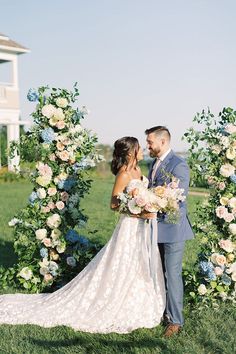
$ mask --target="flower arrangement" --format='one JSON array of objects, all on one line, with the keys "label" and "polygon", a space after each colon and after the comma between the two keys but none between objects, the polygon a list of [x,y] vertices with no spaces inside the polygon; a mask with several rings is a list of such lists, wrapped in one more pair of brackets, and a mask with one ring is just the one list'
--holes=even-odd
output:
[{"label": "flower arrangement", "polygon": [[117,196],[120,201],[119,212],[129,213],[137,215],[143,212],[147,212],[162,214],[168,217],[168,221],[176,219],[179,209],[179,202],[185,201],[184,189],[178,188],[179,181],[175,180],[163,186],[159,186],[147,189],[148,181],[142,181],[138,179],[132,179],[126,188],[126,190]]},{"label": "flower arrangement", "polygon": [[35,292],[54,286],[61,286],[75,276],[93,256],[98,250],[96,246],[78,234],[74,227],[81,228],[86,224],[87,218],[80,209],[80,201],[89,190],[91,182],[87,174],[87,170],[103,159],[96,151],[97,136],[81,126],[81,121],[88,112],[86,107],[72,108],[79,94],[76,84],[73,92],[63,89],[41,87],[37,90],[29,89],[28,99],[33,102],[37,102],[36,109],[32,114],[35,123],[30,131],[23,136],[19,144],[13,143],[11,147],[11,154],[20,153],[21,159],[26,160],[36,161],[36,169],[31,175],[31,181],[34,189],[29,197],[29,204],[23,209],[10,221],[9,225],[14,228],[14,247],[18,257],[18,264],[6,273],[12,279],[14,274],[15,279],[28,291]]},{"label": "flower arrangement", "polygon": [[217,302],[217,300],[227,300],[236,303],[236,173],[236,111],[230,108],[224,108],[216,119],[210,111],[199,114],[195,117],[194,121],[205,127],[198,131],[192,128],[185,134],[185,138],[191,144],[189,160],[194,175],[200,174],[205,177],[211,191],[209,199],[202,204],[198,209],[194,227],[200,238],[201,247],[193,274],[185,272],[186,278],[186,286],[188,287],[190,295],[195,302],[203,301],[204,303]]}]

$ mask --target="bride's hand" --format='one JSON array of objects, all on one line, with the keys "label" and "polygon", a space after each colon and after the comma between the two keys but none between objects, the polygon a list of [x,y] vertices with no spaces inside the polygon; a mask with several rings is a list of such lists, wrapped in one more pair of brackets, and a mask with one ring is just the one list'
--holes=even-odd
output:
[{"label": "bride's hand", "polygon": [[141,212],[143,213],[139,214],[139,217],[143,219],[156,219],[157,215],[156,213],[146,212]]}]

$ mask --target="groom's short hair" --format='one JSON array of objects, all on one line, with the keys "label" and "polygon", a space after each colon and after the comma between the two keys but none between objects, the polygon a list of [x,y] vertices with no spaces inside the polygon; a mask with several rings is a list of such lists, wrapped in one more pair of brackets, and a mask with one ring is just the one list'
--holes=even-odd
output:
[{"label": "groom's short hair", "polygon": [[160,134],[164,133],[168,136],[169,140],[171,139],[171,135],[167,127],[163,126],[155,126],[151,128],[145,130],[145,134],[147,135],[153,133],[155,133],[157,135],[162,135]]}]

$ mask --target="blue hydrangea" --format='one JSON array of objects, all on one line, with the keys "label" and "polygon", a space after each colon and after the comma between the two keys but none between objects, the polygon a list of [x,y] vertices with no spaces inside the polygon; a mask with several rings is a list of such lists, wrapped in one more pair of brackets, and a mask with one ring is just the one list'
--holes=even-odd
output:
[{"label": "blue hydrangea", "polygon": [[90,167],[94,167],[95,166],[95,162],[91,159],[89,158],[85,158],[79,162],[79,167],[83,169]]},{"label": "blue hydrangea", "polygon": [[47,258],[48,256],[48,252],[47,248],[41,248],[40,250],[40,254],[42,258]]},{"label": "blue hydrangea", "polygon": [[204,272],[205,274],[212,270],[214,269],[212,268],[214,268],[212,263],[210,262],[205,261],[201,261],[199,264],[200,268],[203,274]]},{"label": "blue hydrangea", "polygon": [[211,271],[208,271],[207,276],[209,279],[209,280],[213,281],[211,280],[216,280],[217,278],[217,277],[214,271],[213,270],[209,270]]},{"label": "blue hydrangea", "polygon": [[77,161],[72,167],[75,172],[77,172],[79,170],[80,166],[80,165]]},{"label": "blue hydrangea", "polygon": [[27,99],[31,102],[34,102],[38,100],[39,96],[38,97],[38,92],[34,89],[30,88],[27,95]]},{"label": "blue hydrangea", "polygon": [[236,174],[234,174],[230,176],[230,180],[234,183],[236,184]]},{"label": "blue hydrangea", "polygon": [[52,143],[52,142],[55,138],[55,134],[53,129],[51,128],[46,128],[48,129],[44,129],[41,133],[41,136],[44,142],[48,144]]},{"label": "blue hydrangea", "polygon": [[79,239],[79,234],[74,230],[69,230],[65,236],[66,240],[70,241],[72,243],[76,243]]},{"label": "blue hydrangea", "polygon": [[227,274],[223,274],[221,278],[222,283],[227,286],[229,286],[231,283],[231,279]]},{"label": "blue hydrangea", "polygon": [[30,195],[28,199],[29,199],[30,204],[34,204],[35,200],[39,199],[38,198],[38,196],[36,192],[34,190]]},{"label": "blue hydrangea", "polygon": [[59,189],[64,189],[65,191],[69,191],[73,188],[76,183],[76,180],[73,178],[67,178],[69,179],[59,181],[58,186]]},{"label": "blue hydrangea", "polygon": [[83,246],[88,246],[90,242],[89,241],[86,237],[82,236],[79,236],[79,243]]}]

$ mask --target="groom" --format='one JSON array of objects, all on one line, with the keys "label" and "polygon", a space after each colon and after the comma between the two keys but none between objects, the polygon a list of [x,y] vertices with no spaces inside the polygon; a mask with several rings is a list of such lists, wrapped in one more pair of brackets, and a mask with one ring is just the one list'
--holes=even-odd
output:
[{"label": "groom", "polygon": [[[182,268],[182,260],[184,251],[185,241],[193,238],[193,233],[187,215],[186,202],[181,202],[180,207],[180,217],[177,224],[170,224],[166,218],[162,218],[158,223],[158,244],[162,262],[166,286],[166,307],[164,317],[168,322],[164,335],[167,337],[179,332],[184,323],[183,314],[183,291]],[[174,154],[170,147],[171,136],[169,130],[163,126],[155,126],[145,131],[147,144],[151,157],[155,158],[151,166],[149,173],[149,187],[162,185],[170,182],[171,176],[179,179],[179,187],[184,189],[186,197],[187,196],[189,184],[189,169],[187,163],[181,158]]]}]

